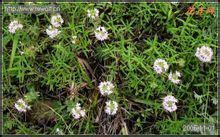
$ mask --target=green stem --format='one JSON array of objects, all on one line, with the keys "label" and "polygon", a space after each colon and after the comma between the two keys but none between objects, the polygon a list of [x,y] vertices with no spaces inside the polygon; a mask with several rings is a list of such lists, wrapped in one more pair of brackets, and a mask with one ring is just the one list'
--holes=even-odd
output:
[{"label": "green stem", "polygon": [[[16,117],[15,115],[14,117],[14,115],[8,107],[7,109],[12,116],[13,116],[16,121],[22,128],[20,128],[24,133],[25,134],[29,134],[26,132],[27,128],[25,127],[26,126],[22,124]],[[33,134],[33,133],[34,132],[30,133]]]},{"label": "green stem", "polygon": [[15,36],[13,42],[12,52],[11,53],[9,67],[9,71],[12,67],[14,58],[17,46],[18,42],[18,38],[19,37]]},{"label": "green stem", "polygon": [[55,114],[59,116],[65,125],[67,129],[69,132],[70,134],[71,132],[68,125],[66,123],[62,116],[54,110],[54,109],[47,105],[43,103],[42,104],[52,110]]}]

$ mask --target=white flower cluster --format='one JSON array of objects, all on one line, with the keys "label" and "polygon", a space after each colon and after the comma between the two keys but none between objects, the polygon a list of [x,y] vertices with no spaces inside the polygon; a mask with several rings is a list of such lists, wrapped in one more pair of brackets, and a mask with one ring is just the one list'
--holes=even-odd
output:
[{"label": "white flower cluster", "polygon": [[85,115],[85,110],[81,108],[80,102],[79,104],[78,102],[74,108],[73,107],[71,111],[72,115],[75,119],[79,119],[80,117],[84,117]]},{"label": "white flower cluster", "polygon": [[56,129],[56,133],[59,135],[64,135],[63,131],[61,129],[57,128]]},{"label": "white flower cluster", "polygon": [[46,32],[49,36],[49,37],[53,39],[55,37],[61,32],[56,28],[50,25],[48,28],[47,30],[46,28]]},{"label": "white flower cluster", "polygon": [[107,95],[111,95],[109,94],[113,93],[114,85],[109,81],[103,81],[105,82],[101,82],[98,87],[100,91],[100,92],[103,96]]},{"label": "white flower cluster", "polygon": [[178,101],[175,97],[171,95],[167,95],[167,96],[163,98],[163,106],[166,111],[172,112],[177,110],[177,108],[176,104]]},{"label": "white flower cluster", "polygon": [[104,27],[99,26],[95,31],[94,34],[95,32],[95,36],[98,40],[102,41],[108,39],[108,33]]},{"label": "white flower cluster", "polygon": [[153,67],[155,71],[159,74],[160,74],[167,71],[169,67],[169,66],[165,60],[163,59],[158,58],[154,63],[154,66]]},{"label": "white flower cluster", "polygon": [[71,42],[74,44],[76,44],[77,36],[72,36],[72,38]]},{"label": "white flower cluster", "polygon": [[169,77],[168,75],[169,80],[175,84],[179,84],[181,81],[179,78],[181,77],[181,73],[178,71],[177,71],[174,73],[170,72]]},{"label": "white flower cluster", "polygon": [[23,27],[22,23],[21,25],[17,20],[15,20],[11,22],[8,27],[9,28],[9,32],[13,34],[17,31],[16,30],[24,28]]},{"label": "white flower cluster", "polygon": [[110,115],[115,115],[118,109],[118,103],[114,101],[110,101],[112,100],[106,102],[105,112]]},{"label": "white flower cluster", "polygon": [[51,25],[46,29],[46,33],[48,34],[51,39],[52,37],[52,39],[56,37],[60,32],[58,29],[58,27],[59,27],[63,24],[64,20],[62,18],[60,14],[55,14],[57,15],[53,15],[51,18],[51,22],[52,26]]},{"label": "white flower cluster", "polygon": [[[100,26],[98,27],[97,27],[95,31],[94,30],[95,36],[98,40],[103,41],[107,39],[108,39],[108,33],[106,29],[105,28],[105,27]],[[87,16],[92,19],[95,19],[99,17],[99,10],[95,8],[93,9],[95,10],[87,10]]]},{"label": "white flower cluster", "polygon": [[211,48],[206,46],[201,46],[203,47],[198,48],[200,47],[197,48],[195,55],[200,61],[205,62],[211,62],[212,56],[213,56],[213,52]]},{"label": "white flower cluster", "polygon": [[30,110],[30,106],[27,105],[23,99],[19,99],[15,104],[15,108],[20,112],[27,112],[25,111]]},{"label": "white flower cluster", "polygon": [[216,105],[218,104],[218,99],[214,97],[211,99],[213,104]]},{"label": "white flower cluster", "polygon": [[64,20],[62,18],[60,14],[55,14],[57,15],[53,15],[51,18],[51,24],[55,27],[59,27],[63,24]]},{"label": "white flower cluster", "polygon": [[[101,94],[105,96],[107,95],[111,95],[109,94],[113,93],[114,87],[115,86],[111,83],[113,82],[107,81],[103,81],[105,82],[101,82],[98,87]],[[107,114],[111,115],[115,115],[118,109],[118,103],[115,101],[110,100],[106,102],[105,111]]]},{"label": "white flower cluster", "polygon": [[95,10],[87,10],[87,15],[88,17],[93,19],[98,18],[99,14],[99,10],[95,8],[93,9]]}]

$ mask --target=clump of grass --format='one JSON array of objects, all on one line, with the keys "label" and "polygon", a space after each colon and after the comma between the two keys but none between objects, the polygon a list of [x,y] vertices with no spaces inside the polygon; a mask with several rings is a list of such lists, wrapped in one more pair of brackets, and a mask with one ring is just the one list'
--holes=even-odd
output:
[{"label": "clump of grass", "polygon": [[[61,10],[62,23],[56,28],[61,32],[52,38],[46,33],[46,29],[51,25],[50,19],[54,14],[45,13],[15,14],[9,14],[4,11],[3,16],[3,94],[4,98],[3,102],[4,124],[3,129],[5,134],[56,134],[60,133],[65,134],[184,134],[190,133],[183,130],[183,126],[190,123],[199,124],[217,124],[217,105],[216,101],[217,93],[217,6],[212,3],[109,3],[57,3]],[[210,63],[202,63],[195,55],[196,49],[202,45],[208,45],[213,51],[213,57]],[[168,95],[174,95],[178,99],[177,110],[171,113],[165,111],[162,104],[163,98]],[[19,98],[23,98],[25,95],[29,95],[31,110],[26,113],[20,113],[15,109],[14,104]],[[107,96],[101,95],[98,86],[102,81],[110,81],[115,85],[114,94]],[[157,58],[165,59],[169,65],[165,73],[157,74],[153,67],[154,63]],[[108,99],[118,102],[117,114],[111,116],[105,113],[105,103]],[[71,109],[78,103],[82,104],[86,114],[83,118],[75,119],[71,116]],[[195,12],[201,7],[205,8],[214,7],[215,13],[205,12],[197,14],[187,13],[189,6],[194,6]],[[8,26],[15,18],[24,26],[13,34],[8,31]],[[176,84],[168,79],[169,72],[181,71],[181,81]],[[92,18],[87,15],[89,10],[96,8],[100,16]],[[105,32],[100,32],[97,37],[97,29],[101,26],[105,27]],[[50,5],[50,3],[40,3],[40,5]],[[200,132],[196,134],[211,134]],[[21,3],[13,3],[17,5]]]}]

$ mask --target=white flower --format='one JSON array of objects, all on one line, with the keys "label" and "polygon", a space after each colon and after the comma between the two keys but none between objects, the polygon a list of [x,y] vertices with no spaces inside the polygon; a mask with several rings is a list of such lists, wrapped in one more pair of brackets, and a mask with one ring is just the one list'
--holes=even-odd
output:
[{"label": "white flower", "polygon": [[213,52],[211,48],[206,46],[201,46],[203,47],[197,48],[195,55],[200,61],[205,62],[211,62],[212,56],[213,56]]},{"label": "white flower", "polygon": [[50,38],[53,38],[57,36],[60,32],[58,29],[51,26],[49,26],[47,30],[46,28],[46,33],[48,34]]},{"label": "white flower", "polygon": [[74,44],[76,44],[76,42],[77,36],[72,36],[72,38],[71,42]]},{"label": "white flower", "polygon": [[159,74],[160,74],[167,71],[169,67],[169,66],[165,60],[163,59],[158,58],[154,63],[154,66],[153,67],[155,71]]},{"label": "white flower", "polygon": [[17,20],[15,20],[11,22],[8,27],[9,28],[9,32],[14,34],[16,31],[16,30],[24,28],[23,27],[22,23],[21,25]]},{"label": "white flower", "polygon": [[105,28],[100,26],[100,27],[97,28],[94,33],[95,33],[95,37],[99,40],[102,41],[108,38],[108,33]]},{"label": "white flower", "polygon": [[83,117],[85,116],[85,110],[81,108],[80,104],[78,102],[75,107],[76,108],[72,108],[71,112],[73,117],[76,119],[80,119],[78,118]]},{"label": "white flower", "polygon": [[58,128],[56,128],[56,133],[59,135],[63,135],[64,134],[63,131]]},{"label": "white flower", "polygon": [[177,107],[175,103],[179,102],[178,101],[175,97],[171,95],[167,95],[167,96],[163,98],[163,105],[164,109],[170,112],[176,111]]},{"label": "white flower", "polygon": [[95,8],[94,10],[87,10],[87,16],[93,19],[97,18],[99,15],[99,10]]},{"label": "white flower", "polygon": [[168,75],[169,80],[175,84],[179,84],[181,81],[179,78],[181,77],[181,73],[178,71],[177,71],[174,73],[170,72],[169,77]]},{"label": "white flower", "polygon": [[218,103],[218,102],[217,98],[214,97],[210,100],[212,100],[213,104],[217,105]]},{"label": "white flower", "polygon": [[15,108],[20,112],[26,112],[28,108],[29,111],[30,107],[31,106],[29,106],[25,103],[23,99],[19,99],[15,104]]},{"label": "white flower", "polygon": [[107,101],[106,103],[105,112],[110,115],[115,115],[118,109],[118,103],[114,101]]},{"label": "white flower", "polygon": [[25,53],[22,51],[20,51],[20,54],[23,55]]},{"label": "white flower", "polygon": [[55,27],[59,27],[63,24],[64,20],[62,18],[60,14],[55,14],[57,15],[53,15],[51,18],[51,24]]},{"label": "white flower", "polygon": [[114,85],[109,81],[103,81],[105,82],[101,82],[98,87],[100,91],[101,94],[105,96],[106,95],[111,95],[109,94],[113,93]]}]

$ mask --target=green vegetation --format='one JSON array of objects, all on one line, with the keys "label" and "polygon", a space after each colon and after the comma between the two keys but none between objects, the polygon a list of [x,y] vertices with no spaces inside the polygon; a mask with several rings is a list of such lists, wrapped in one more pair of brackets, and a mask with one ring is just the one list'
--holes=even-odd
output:
[{"label": "green vegetation", "polygon": [[[3,13],[3,109],[4,117],[3,133],[8,134],[58,134],[57,127],[65,134],[189,134],[196,133],[183,131],[183,126],[189,124],[213,124],[217,127],[217,106],[214,102],[217,98],[217,15],[218,11],[217,4],[211,3],[194,3],[195,15],[186,14],[187,10],[193,3],[96,3],[58,3],[64,23],[59,28],[60,34],[52,40],[46,33],[52,14],[48,13],[13,14]],[[210,63],[202,63],[195,55],[197,48],[204,44],[208,45],[213,51],[213,57]],[[163,97],[171,93],[178,101],[176,111],[172,113],[166,112],[162,105]],[[100,94],[98,86],[101,81],[111,81],[115,87],[115,93],[107,97]],[[153,69],[154,61],[159,58],[165,59],[169,65],[169,71],[160,75]],[[104,110],[105,103],[109,98],[119,103],[117,114],[113,116],[107,115]],[[79,102],[86,112],[86,116],[77,120],[72,117],[71,110]],[[98,26],[104,26],[108,32],[108,39],[103,41],[96,40],[94,32]],[[14,106],[16,102],[21,97],[32,107],[26,113],[18,111]],[[180,84],[174,84],[168,78],[169,72],[176,70],[180,71],[182,75]],[[8,30],[8,26],[16,18],[24,27],[12,35]],[[99,9],[99,17],[95,19],[87,18],[87,11],[95,8]],[[205,12],[208,7],[213,7],[215,11],[214,15]],[[201,5],[204,9],[202,16],[196,14]],[[36,5],[48,5],[51,3],[32,3]],[[72,43],[72,36],[77,36],[75,44]],[[207,132],[198,134],[212,134]]]}]

